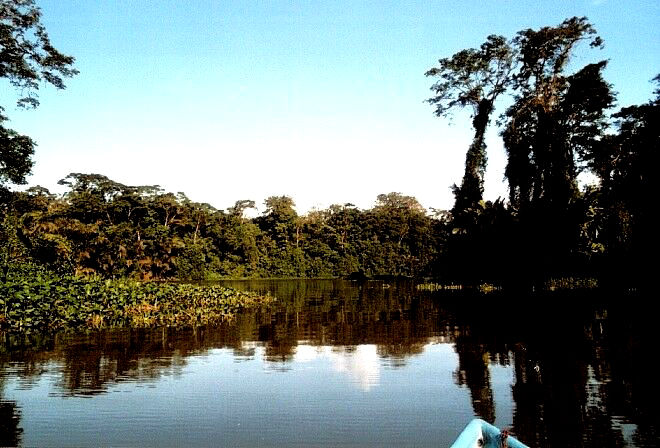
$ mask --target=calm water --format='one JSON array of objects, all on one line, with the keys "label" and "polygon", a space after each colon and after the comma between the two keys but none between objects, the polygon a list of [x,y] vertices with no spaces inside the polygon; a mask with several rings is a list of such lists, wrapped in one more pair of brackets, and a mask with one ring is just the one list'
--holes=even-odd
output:
[{"label": "calm water", "polygon": [[656,319],[638,299],[624,298],[610,305],[596,297],[555,295],[547,300],[490,296],[470,298],[468,294],[416,292],[412,284],[371,282],[362,285],[339,281],[230,282],[231,286],[271,293],[280,299],[275,306],[246,313],[230,325],[195,331],[115,331],[96,334],[21,338],[5,336],[0,345],[0,445],[45,446],[392,446],[447,447],[474,415],[510,430],[528,445],[542,447],[658,446],[658,374],[653,366],[657,352]]}]

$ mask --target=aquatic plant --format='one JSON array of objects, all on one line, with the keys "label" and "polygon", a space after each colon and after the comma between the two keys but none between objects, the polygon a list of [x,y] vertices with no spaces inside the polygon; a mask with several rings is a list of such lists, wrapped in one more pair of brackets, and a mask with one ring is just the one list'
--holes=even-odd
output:
[{"label": "aquatic plant", "polygon": [[418,291],[432,291],[453,290],[461,290],[465,287],[460,284],[451,284],[429,283],[423,283],[415,285]]},{"label": "aquatic plant", "polygon": [[0,283],[0,329],[14,332],[49,331],[72,329],[119,327],[153,327],[157,326],[188,327],[212,324],[232,319],[242,309],[270,302],[274,298],[214,285],[199,285],[147,282],[131,280],[104,280],[98,277],[87,278],[68,276],[58,276],[51,273],[37,271],[31,276],[10,276],[6,282]]}]

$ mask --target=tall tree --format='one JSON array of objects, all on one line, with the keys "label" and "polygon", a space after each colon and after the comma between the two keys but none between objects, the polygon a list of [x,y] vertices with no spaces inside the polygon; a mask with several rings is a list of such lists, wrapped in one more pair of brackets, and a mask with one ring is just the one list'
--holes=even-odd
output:
[{"label": "tall tree", "polygon": [[440,78],[431,88],[435,95],[426,101],[435,106],[435,114],[440,117],[445,117],[451,114],[455,108],[472,107],[472,123],[474,130],[474,138],[466,154],[465,171],[460,187],[454,185],[455,203],[453,212],[456,216],[474,207],[482,200],[484,176],[487,161],[486,152],[485,135],[497,97],[505,92],[510,82],[514,61],[514,52],[508,40],[502,36],[490,35],[479,49],[468,49],[460,51],[449,58],[439,59],[439,66],[427,71],[425,75]]},{"label": "tall tree", "polygon": [[578,45],[583,42],[594,48],[602,47],[602,41],[586,18],[573,17],[554,27],[544,27],[538,30],[529,29],[519,32],[513,42],[518,49],[520,68],[514,77],[515,101],[505,114],[506,126],[502,133],[508,159],[505,173],[510,185],[510,203],[518,215],[522,226],[519,243],[521,251],[518,255],[528,269],[532,264],[537,272],[548,272],[560,266],[571,269],[568,260],[577,260],[581,227],[585,217],[577,180],[585,154],[601,143],[607,124],[606,113],[614,101],[614,95],[602,76],[606,61],[586,65],[574,73],[567,73],[570,61]]},{"label": "tall tree", "polygon": [[[233,207],[229,207],[224,230],[218,238],[221,242],[218,246],[224,249],[224,257],[228,259],[225,263],[225,273],[240,276],[244,276],[249,272],[255,272],[259,261],[260,255],[257,243],[260,236],[261,231],[255,223],[245,217],[245,211],[248,209],[257,209],[254,200],[238,200]],[[236,273],[237,268],[240,272]]]},{"label": "tall tree", "polygon": [[516,100],[506,113],[507,124],[502,134],[508,155],[506,174],[509,181],[511,203],[520,211],[531,204],[564,207],[577,192],[576,156],[595,141],[595,136],[602,131],[605,110],[613,104],[613,95],[601,75],[606,61],[588,65],[572,76],[566,74],[566,67],[578,43],[585,41],[592,47],[602,47],[602,41],[586,18],[572,17],[556,27],[544,27],[539,30],[529,29],[519,32],[514,42],[519,50],[520,69],[513,80],[517,95]]},{"label": "tall tree", "polygon": [[292,198],[285,196],[271,196],[264,201],[266,208],[264,215],[260,217],[259,224],[262,228],[278,245],[281,249],[285,249],[289,244],[294,243],[297,247],[300,235],[297,229],[296,223],[298,216],[294,208],[295,204]]},{"label": "tall tree", "polygon": [[[47,32],[41,21],[41,12],[33,0],[0,0],[0,78],[6,78],[9,82],[20,94],[16,104],[20,107],[35,108],[40,104],[37,93],[42,83],[50,84],[59,89],[65,89],[64,79],[75,75],[79,72],[71,67],[75,58],[60,53],[51,43]],[[0,105],[0,190],[7,183],[23,184],[33,165],[31,158],[34,152],[35,142],[31,139],[3,126],[7,118],[3,113],[5,109]]]},{"label": "tall tree", "polygon": [[609,135],[601,141],[601,145],[595,147],[584,155],[600,180],[598,208],[601,212],[601,216],[598,236],[604,247],[612,268],[620,274],[627,272],[643,282],[649,282],[654,276],[650,271],[654,268],[646,261],[656,254],[660,247],[653,210],[660,186],[656,172],[657,167],[660,162],[660,134],[657,124],[660,120],[660,74],[653,80],[656,84],[655,97],[645,104],[626,107],[614,115],[616,132]]}]

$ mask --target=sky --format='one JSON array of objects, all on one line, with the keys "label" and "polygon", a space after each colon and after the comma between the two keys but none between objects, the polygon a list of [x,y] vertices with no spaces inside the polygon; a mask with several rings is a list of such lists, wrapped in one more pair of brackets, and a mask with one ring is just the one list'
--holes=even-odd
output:
[{"label": "sky", "polygon": [[[45,85],[39,92],[41,107],[26,111],[12,107],[18,95],[5,80],[0,80],[0,101],[11,121],[8,126],[36,140],[35,165],[27,182],[62,193],[56,182],[73,172],[102,174],[127,185],[159,185],[168,192],[184,192],[191,200],[226,209],[242,198],[256,201],[262,213],[267,196],[292,196],[300,213],[334,204],[352,203],[363,209],[372,207],[380,193],[396,192],[416,197],[425,208],[450,209],[453,202],[450,185],[460,182],[472,131],[468,111],[456,113],[451,121],[435,117],[432,106],[426,103],[433,80],[423,74],[439,60],[465,48],[478,47],[490,33],[513,37],[518,30],[557,25],[571,16],[587,16],[605,42],[603,51],[579,47],[572,62],[577,66],[608,58],[605,77],[618,93],[618,107],[649,101],[654,88],[650,80],[660,72],[660,3],[656,0],[622,1],[604,0],[566,0],[330,1],[36,0],[43,13],[42,19],[56,48],[75,57],[79,75],[68,81],[64,92]],[[505,154],[493,119],[487,138],[489,163],[485,183],[486,200],[508,196],[504,176]]]}]

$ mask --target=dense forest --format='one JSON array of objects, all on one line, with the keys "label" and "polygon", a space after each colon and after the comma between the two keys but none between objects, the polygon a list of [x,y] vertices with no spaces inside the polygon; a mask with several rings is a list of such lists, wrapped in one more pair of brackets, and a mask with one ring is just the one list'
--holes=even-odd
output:
[{"label": "dense forest", "polygon": [[435,240],[444,221],[429,218],[415,199],[395,194],[379,195],[377,207],[363,212],[348,204],[297,216],[290,197],[272,197],[266,200],[267,213],[254,219],[244,217],[245,208],[254,206],[253,201],[239,201],[227,211],[217,210],[208,205],[192,202],[183,194],[164,193],[156,187],[130,187],[119,184],[99,175],[72,174],[63,180],[71,189],[62,197],[55,197],[42,188],[33,188],[12,195],[11,212],[4,217],[4,232],[8,237],[4,250],[11,253],[10,259],[34,260],[51,268],[81,274],[97,273],[109,277],[135,276],[144,279],[161,279],[165,278],[202,279],[212,275],[235,277],[258,276],[313,277],[343,276],[362,270],[369,275],[386,274],[414,276],[428,274],[439,245]]},{"label": "dense forest", "polygon": [[[239,200],[226,211],[190,199],[183,193],[172,194],[156,186],[128,186],[98,174],[71,173],[58,182],[68,190],[57,196],[40,186],[17,190],[31,170],[35,143],[30,138],[5,127],[4,109],[0,109],[0,260],[3,278],[20,265],[36,265],[61,274],[96,275],[112,278],[203,280],[225,277],[275,277],[396,276],[431,277],[449,281],[531,287],[552,277],[589,277],[639,288],[650,282],[651,258],[657,253],[658,241],[651,216],[652,202],[658,191],[658,179],[652,172],[658,165],[659,88],[647,103],[615,109],[615,91],[602,76],[608,61],[599,61],[575,68],[571,61],[575,52],[591,52],[604,44],[587,18],[571,18],[556,26],[523,30],[513,37],[489,36],[479,48],[464,50],[441,60],[425,74],[435,80],[429,102],[440,118],[461,107],[470,110],[475,137],[466,152],[465,173],[460,185],[454,185],[455,203],[451,211],[426,211],[414,197],[393,193],[379,195],[374,207],[363,211],[348,203],[299,215],[290,196],[269,197],[263,215],[248,219],[245,211],[256,206],[253,200]],[[0,75],[21,91],[35,92],[43,81],[64,89],[63,78],[74,76],[73,58],[55,51],[39,21],[38,9],[30,2],[2,1]],[[506,177],[511,191],[507,200],[483,201],[483,181],[487,161],[485,132],[495,118],[507,153]],[[35,93],[19,98],[20,106],[37,107]],[[589,172],[598,182],[580,186],[578,175]],[[508,98],[508,108],[498,111],[502,98]],[[438,179],[438,189],[447,188],[442,178]]]}]

